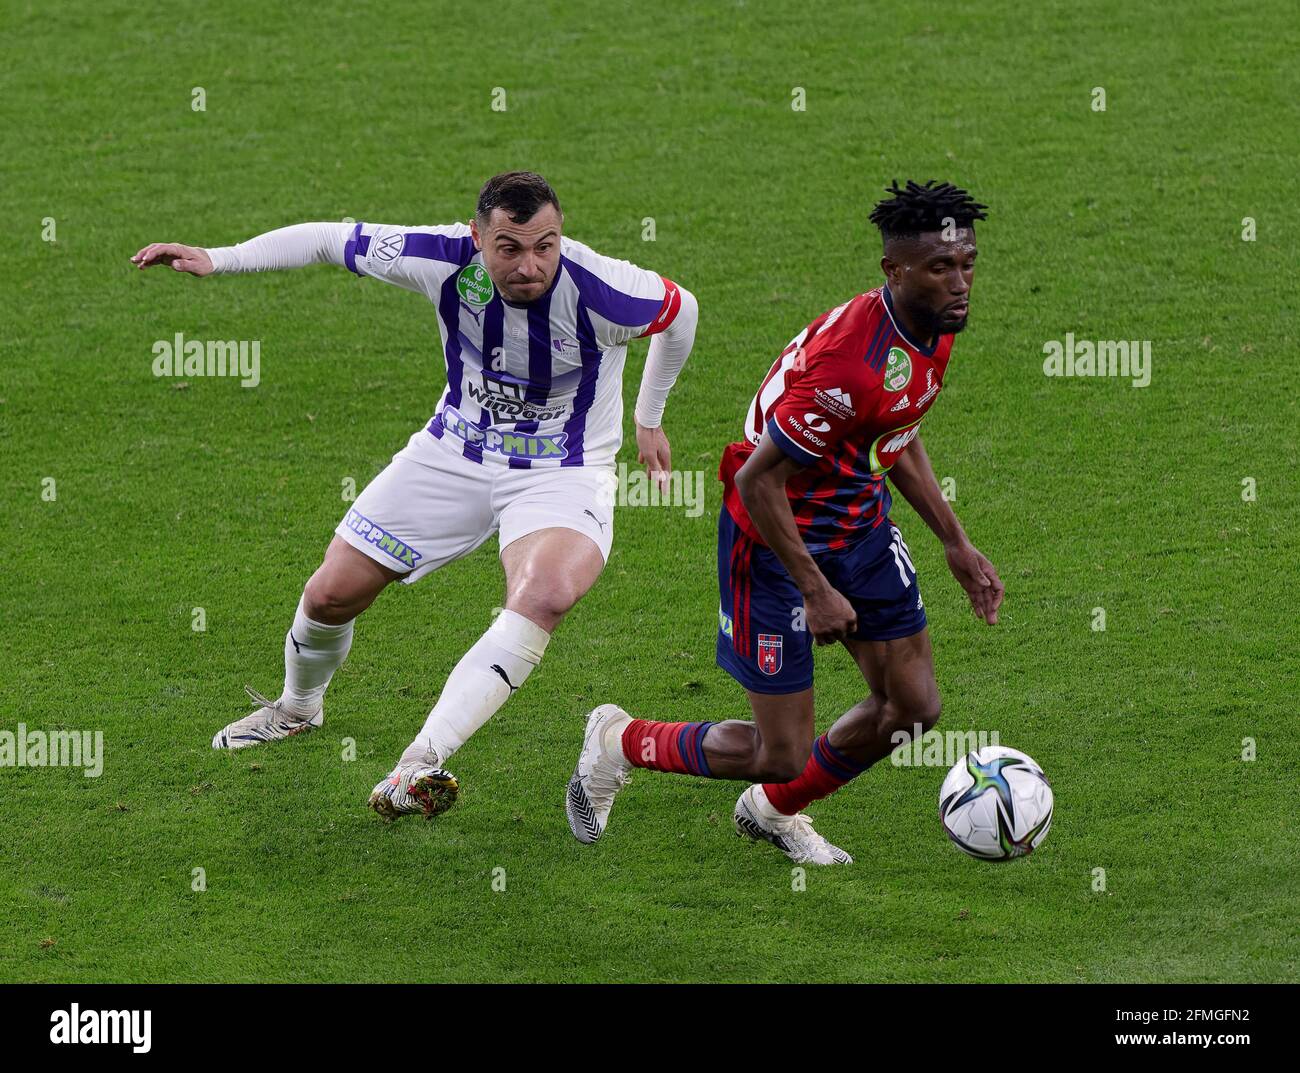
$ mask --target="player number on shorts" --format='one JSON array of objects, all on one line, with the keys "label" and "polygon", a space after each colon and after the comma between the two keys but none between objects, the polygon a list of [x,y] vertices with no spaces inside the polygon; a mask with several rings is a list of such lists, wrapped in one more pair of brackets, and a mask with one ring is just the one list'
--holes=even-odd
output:
[{"label": "player number on shorts", "polygon": [[891,527],[891,551],[897,565],[902,583],[906,587],[911,584],[910,574],[915,577],[915,569],[910,556],[909,550],[901,537],[901,533],[897,528]]}]

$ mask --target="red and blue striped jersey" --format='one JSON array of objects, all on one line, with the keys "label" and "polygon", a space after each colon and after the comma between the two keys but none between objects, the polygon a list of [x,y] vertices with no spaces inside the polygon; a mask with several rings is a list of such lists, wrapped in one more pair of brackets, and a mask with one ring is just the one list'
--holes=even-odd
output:
[{"label": "red and blue striped jersey", "polygon": [[765,430],[785,453],[806,467],[787,482],[787,491],[795,520],[807,548],[813,553],[845,547],[887,519],[891,501],[884,475],[915,436],[941,388],[954,337],[943,334],[927,349],[910,338],[895,318],[888,289],[884,286],[853,298],[818,317],[786,346],[764,379],[750,407],[743,440],[725,448],[718,475],[724,484],[724,505],[738,525],[754,540],[763,542],[736,490],[734,476],[757,446]]}]

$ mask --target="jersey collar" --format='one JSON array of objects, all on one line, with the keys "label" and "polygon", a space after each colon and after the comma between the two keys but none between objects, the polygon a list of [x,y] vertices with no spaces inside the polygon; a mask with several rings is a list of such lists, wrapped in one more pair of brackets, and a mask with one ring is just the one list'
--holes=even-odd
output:
[{"label": "jersey collar", "polygon": [[881,287],[885,307],[895,331],[907,344],[924,356],[929,357],[933,356],[942,338],[941,332],[936,334],[934,344],[927,347],[914,340],[894,315],[893,301],[887,283]]}]

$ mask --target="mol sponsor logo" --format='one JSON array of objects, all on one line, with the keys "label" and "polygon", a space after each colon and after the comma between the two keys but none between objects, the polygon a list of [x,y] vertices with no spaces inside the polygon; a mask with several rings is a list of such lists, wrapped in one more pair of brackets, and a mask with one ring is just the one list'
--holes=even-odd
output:
[{"label": "mol sponsor logo", "polygon": [[919,430],[919,426],[914,426],[906,431],[892,436],[891,439],[880,448],[881,451],[887,453],[894,453],[899,452],[911,442]]},{"label": "mol sponsor logo", "polygon": [[920,419],[910,424],[885,433],[874,441],[870,450],[870,462],[873,474],[877,476],[883,475],[893,464],[898,456],[919,433]]}]

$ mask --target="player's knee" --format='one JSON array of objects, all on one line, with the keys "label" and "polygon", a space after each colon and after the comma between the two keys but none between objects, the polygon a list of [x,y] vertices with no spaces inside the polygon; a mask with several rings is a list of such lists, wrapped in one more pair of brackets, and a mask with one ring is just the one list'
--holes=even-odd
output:
[{"label": "player's knee", "polygon": [[912,705],[907,720],[910,724],[920,725],[923,734],[932,729],[939,721],[942,709],[942,703],[938,692],[934,691],[923,700]]},{"label": "player's knee", "polygon": [[552,631],[574,606],[579,598],[579,594],[569,586],[556,580],[545,586],[527,587],[512,596],[507,602],[507,608],[520,614]]},{"label": "player's knee", "polygon": [[575,605],[579,597],[577,593],[565,587],[551,589],[539,602],[539,610],[543,616],[557,622],[564,618]]},{"label": "player's knee", "polygon": [[888,721],[887,731],[892,735],[900,732],[909,734],[914,738],[929,731],[938,723],[942,708],[941,699],[936,689],[924,697],[901,702],[896,697],[890,700],[891,717]]},{"label": "player's knee", "polygon": [[936,690],[933,694],[923,712],[922,725],[924,725],[927,731],[933,728],[940,719],[942,708],[942,699]]},{"label": "player's knee", "polygon": [[303,594],[303,610],[307,618],[326,624],[341,624],[355,617],[357,613],[355,594],[350,593],[326,577],[322,578],[318,573],[308,581]]}]

